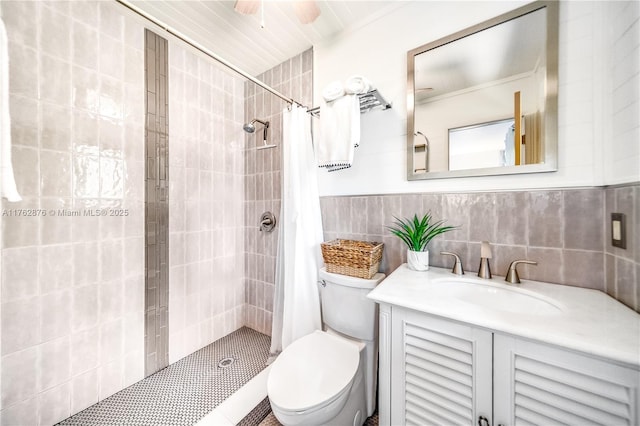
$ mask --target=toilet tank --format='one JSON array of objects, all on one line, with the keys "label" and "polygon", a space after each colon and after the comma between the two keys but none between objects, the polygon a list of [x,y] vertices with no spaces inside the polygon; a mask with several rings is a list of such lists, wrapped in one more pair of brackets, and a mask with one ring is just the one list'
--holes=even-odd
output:
[{"label": "toilet tank", "polygon": [[378,273],[371,279],[364,279],[326,272],[324,267],[319,272],[319,284],[323,324],[347,336],[363,340],[374,340],[377,330],[377,304],[366,296],[373,288],[385,278],[384,274]]}]

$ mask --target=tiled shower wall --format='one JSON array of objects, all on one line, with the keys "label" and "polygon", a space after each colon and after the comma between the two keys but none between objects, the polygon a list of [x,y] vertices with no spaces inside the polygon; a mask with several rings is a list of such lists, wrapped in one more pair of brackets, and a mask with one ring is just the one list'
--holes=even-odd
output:
[{"label": "tiled shower wall", "polygon": [[[259,126],[254,134],[246,134],[244,155],[245,167],[244,186],[245,190],[244,207],[245,268],[244,272],[246,291],[246,325],[265,334],[271,335],[271,329],[275,272],[275,261],[277,250],[278,226],[270,233],[260,232],[258,226],[261,214],[266,211],[272,211],[279,220],[281,193],[282,118],[282,111],[288,105],[279,98],[250,82],[245,82],[245,106],[244,117],[246,122],[255,118],[270,122],[268,144],[276,144],[277,148],[256,150],[256,146],[262,145],[262,130]],[[256,77],[279,91],[301,102],[307,106],[312,107],[312,63],[313,51],[309,49]]]},{"label": "tiled shower wall", "polygon": [[[435,219],[445,219],[448,224],[461,226],[456,230],[436,238],[430,243],[430,262],[432,266],[452,267],[451,257],[439,255],[441,251],[453,251],[460,255],[465,270],[469,275],[478,270],[481,241],[488,240],[492,246],[491,268],[494,275],[504,276],[511,260],[526,259],[538,261],[538,266],[520,265],[519,270],[521,278],[596,289],[605,291],[631,308],[640,311],[640,231],[640,185],[632,185],[605,189],[603,188],[484,193],[414,194],[320,198],[326,239],[343,238],[385,242],[381,271],[390,273],[406,260],[406,247],[384,227],[394,222],[394,217],[407,217],[431,211]],[[627,219],[627,249],[623,250],[610,246],[610,212],[625,212]]]},{"label": "tiled shower wall", "polygon": [[171,153],[169,157],[170,188],[169,249],[170,262],[169,317],[169,361],[173,362],[244,325],[243,240],[243,161],[244,133],[242,129],[244,94],[243,80],[188,47],[169,41],[169,129]]},{"label": "tiled shower wall", "polygon": [[22,203],[2,203],[5,213],[27,208],[31,215],[9,213],[2,221],[2,424],[52,424],[143,378],[144,253],[143,154],[143,28],[138,21],[122,15],[116,2],[2,2],[2,13],[9,37],[10,63],[10,106],[12,115],[13,161]]}]

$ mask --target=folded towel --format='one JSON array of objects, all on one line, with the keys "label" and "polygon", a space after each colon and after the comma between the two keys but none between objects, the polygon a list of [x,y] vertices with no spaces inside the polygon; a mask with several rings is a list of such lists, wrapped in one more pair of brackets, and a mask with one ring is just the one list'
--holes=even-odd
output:
[{"label": "folded towel", "polygon": [[341,81],[334,81],[326,86],[323,90],[322,95],[324,100],[327,102],[333,101],[345,95],[343,85]]},{"label": "folded towel", "polygon": [[345,85],[345,92],[348,94],[363,94],[375,89],[372,83],[366,78],[362,76],[355,75],[346,80]]},{"label": "folded towel", "polygon": [[323,103],[320,108],[320,136],[316,146],[316,156],[319,167],[324,167],[331,171],[338,170],[351,167],[353,162],[354,148],[358,145],[360,138],[360,111],[358,95],[346,95],[331,102]]},{"label": "folded towel", "polygon": [[8,44],[7,36],[4,22],[0,18],[0,162],[1,196],[12,202],[17,202],[22,200],[17,190],[15,182],[11,159],[11,127],[9,109],[9,67]]}]

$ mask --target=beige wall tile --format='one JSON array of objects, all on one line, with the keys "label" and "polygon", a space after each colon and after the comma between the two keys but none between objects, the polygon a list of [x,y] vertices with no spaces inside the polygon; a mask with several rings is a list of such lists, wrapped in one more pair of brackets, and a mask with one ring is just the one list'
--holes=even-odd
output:
[{"label": "beige wall tile", "polygon": [[39,291],[38,286],[38,267],[39,259],[37,247],[24,247],[26,248],[4,249],[2,256],[2,302],[4,303],[23,298],[32,297],[38,295]]},{"label": "beige wall tile", "polygon": [[[85,68],[96,69],[98,64],[96,52],[96,46],[98,46],[98,33],[93,26],[85,25],[86,20],[80,22],[73,20],[73,34],[72,61],[76,64]],[[86,6],[78,6],[81,8]]]},{"label": "beige wall tile", "polygon": [[99,291],[101,287],[97,284],[91,284],[74,288],[72,293],[71,326],[73,332],[90,329],[98,325],[99,317],[99,309],[96,308],[99,306]]},{"label": "beige wall tile", "polygon": [[122,389],[123,379],[123,364],[121,358],[103,365],[98,369],[98,373],[100,382],[99,397],[100,400],[112,395],[116,392]]},{"label": "beige wall tile", "polygon": [[21,401],[8,407],[3,407],[2,411],[0,411],[1,421],[4,426],[14,426],[33,425],[38,424],[38,399],[35,397]]},{"label": "beige wall tile", "polygon": [[74,413],[81,411],[98,402],[98,387],[99,383],[96,369],[93,369],[74,377],[71,382],[71,412]]},{"label": "beige wall tile", "polygon": [[41,7],[41,25],[39,33],[40,39],[40,49],[50,55],[68,61],[70,54],[70,29],[71,21],[68,16],[59,13],[55,10],[48,7]]},{"label": "beige wall tile", "polygon": [[12,43],[9,47],[10,62],[9,63],[9,84],[10,90],[13,95],[21,95],[33,99],[38,99],[38,56],[36,50],[18,44]]},{"label": "beige wall tile", "polygon": [[31,347],[25,350],[12,353],[2,357],[2,374],[1,387],[2,407],[8,407],[14,404],[28,399],[37,392],[39,364],[38,361],[38,351],[36,347]]},{"label": "beige wall tile", "polygon": [[46,391],[39,394],[39,424],[55,424],[70,416],[71,385],[68,381],[52,389]]},{"label": "beige wall tile", "polygon": [[111,4],[99,2],[100,19],[99,26],[100,32],[109,36],[122,42],[124,26],[124,19],[121,11],[117,9],[117,7]]},{"label": "beige wall tile", "polygon": [[99,348],[100,340],[99,327],[95,326],[86,330],[72,334],[71,339],[71,367],[73,376],[86,372],[99,366]]},{"label": "beige wall tile", "polygon": [[40,392],[48,390],[57,386],[69,380],[71,376],[71,360],[70,339],[68,335],[67,336],[44,343],[39,346],[39,377],[38,384]]},{"label": "beige wall tile", "polygon": [[[40,217],[33,216],[27,217],[19,215],[9,215],[2,218],[2,236],[3,248],[7,248],[29,246],[37,245],[40,240]],[[31,210],[40,208],[39,200],[35,198],[24,198],[21,202],[15,203],[9,203],[3,200],[2,205],[3,209],[26,209]]]},{"label": "beige wall tile", "polygon": [[72,214],[72,202],[70,198],[46,198],[41,200],[41,209],[47,212],[46,216],[41,217],[40,222],[40,242],[43,244],[63,244],[71,242],[71,232],[72,218],[65,215]]},{"label": "beige wall tile", "polygon": [[44,246],[40,246],[40,272],[39,270],[41,292],[43,293],[68,288],[72,286],[72,274],[73,268],[72,266],[73,252],[71,243],[66,245]]},{"label": "beige wall tile", "polygon": [[71,306],[71,299],[72,291],[68,290],[60,290],[40,296],[40,305],[41,337],[41,341],[47,341],[69,335],[71,328],[71,315],[69,315],[69,309]]},{"label": "beige wall tile", "polygon": [[38,296],[26,299],[21,299],[10,302],[3,303],[1,311],[2,324],[1,346],[3,355],[8,354],[28,348],[39,343],[41,339],[40,322],[40,309]]},{"label": "beige wall tile", "polygon": [[46,151],[42,150],[40,153],[40,186],[42,196],[57,197],[71,197],[71,154],[55,151]]},{"label": "beige wall tile", "polygon": [[[68,108],[71,104],[71,86],[69,76],[71,72],[71,67],[69,63],[66,59],[60,59],[49,55],[41,53],[40,58],[40,64],[41,68],[46,74],[42,75],[39,81],[40,86],[39,91],[41,100],[48,102],[52,102],[61,107]],[[43,110],[42,123],[50,128],[54,124]],[[44,138],[42,147],[53,149],[61,149],[50,147],[54,140],[50,137]],[[58,126],[63,124],[68,126],[70,122],[67,111],[67,120],[58,122]],[[68,143],[68,141],[62,140],[58,144]],[[60,112],[54,115],[60,115]]]},{"label": "beige wall tile", "polygon": [[122,318],[119,318],[113,321],[102,323],[100,327],[100,365],[105,366],[109,363],[115,360],[120,360],[123,355],[123,344],[124,326]]},{"label": "beige wall tile", "polygon": [[[10,96],[10,108],[12,123],[11,128],[12,144],[15,150],[16,145],[38,147],[38,102],[34,99],[28,98],[21,96]],[[16,161],[13,157],[14,170],[16,166]],[[25,191],[20,187],[21,195]]]},{"label": "beige wall tile", "polygon": [[8,37],[13,43],[20,44],[36,48],[37,46],[37,32],[33,30],[33,19],[38,13],[41,6],[39,2],[8,2],[2,7],[3,20],[5,23]]}]

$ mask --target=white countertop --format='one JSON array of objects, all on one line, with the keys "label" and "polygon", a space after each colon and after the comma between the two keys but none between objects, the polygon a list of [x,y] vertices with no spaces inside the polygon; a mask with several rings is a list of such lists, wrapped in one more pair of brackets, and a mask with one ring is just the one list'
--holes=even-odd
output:
[{"label": "white countertop", "polygon": [[[512,285],[505,282],[503,277],[494,277],[490,280],[482,280],[473,273],[467,273],[461,277],[451,273],[449,269],[433,268],[425,272],[411,271],[404,263],[367,295],[376,302],[399,306],[493,330],[543,342],[601,357],[640,368],[640,315],[601,291],[541,282],[522,280],[521,284]],[[488,304],[462,300],[459,291],[450,294],[452,283],[442,281],[458,279],[469,282],[480,280],[489,287],[507,289],[508,293],[500,292],[503,300],[511,293],[526,294],[542,301],[546,301],[553,312],[541,313],[518,309],[516,304],[498,310]]]}]

